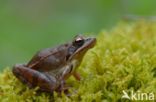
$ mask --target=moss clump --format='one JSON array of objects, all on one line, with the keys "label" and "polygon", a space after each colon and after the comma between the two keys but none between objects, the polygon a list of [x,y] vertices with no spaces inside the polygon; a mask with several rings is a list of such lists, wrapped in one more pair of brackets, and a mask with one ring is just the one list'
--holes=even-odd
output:
[{"label": "moss clump", "polygon": [[126,23],[121,23],[115,28],[108,32],[104,31],[100,33],[97,37],[97,43],[95,47],[87,53],[78,71],[81,73],[82,79],[79,83],[71,77],[68,81],[68,84],[71,85],[71,95],[72,96],[68,97],[62,93],[62,97],[60,97],[55,93],[51,95],[45,93],[41,93],[37,94],[36,89],[29,89],[15,78],[9,69],[7,69],[2,73],[0,75],[0,101],[3,102],[15,101],[16,102],[20,101],[21,102],[30,102],[34,101],[41,102],[47,102],[55,100],[57,102],[71,102],[75,101],[75,102],[79,101],[86,102],[97,102],[101,101],[106,102],[114,102],[129,101],[127,100],[121,99],[122,95],[123,95],[122,90],[129,92],[132,90],[135,92],[139,91],[149,93],[147,92],[152,92],[156,93],[156,23],[141,21],[140,22],[125,24]]}]

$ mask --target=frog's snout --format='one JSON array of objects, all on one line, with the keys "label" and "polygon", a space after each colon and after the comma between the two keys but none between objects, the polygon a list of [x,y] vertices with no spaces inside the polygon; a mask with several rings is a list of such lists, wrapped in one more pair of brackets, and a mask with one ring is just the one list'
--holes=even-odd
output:
[{"label": "frog's snout", "polygon": [[87,41],[90,45],[90,48],[94,47],[97,41],[96,42],[96,38],[88,38]]}]

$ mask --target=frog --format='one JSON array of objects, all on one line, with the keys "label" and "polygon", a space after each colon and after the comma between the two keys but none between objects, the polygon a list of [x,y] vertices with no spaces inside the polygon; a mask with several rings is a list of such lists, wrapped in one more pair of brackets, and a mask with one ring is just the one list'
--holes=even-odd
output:
[{"label": "frog", "polygon": [[81,76],[80,75],[77,71],[77,69],[81,63],[83,58],[87,51],[95,46],[96,42],[96,38],[94,37],[86,37],[82,35],[76,35],[73,40],[64,44],[59,45],[59,46],[48,48],[46,48],[37,52],[31,59],[28,63],[24,64],[15,64],[12,69],[12,72],[15,77],[24,84],[25,84],[30,88],[40,87],[39,88],[39,90],[44,92],[53,93],[54,91],[59,92],[63,92],[67,90],[68,90],[68,88],[66,84],[66,80],[71,76],[74,76],[75,79],[79,81],[81,80]]}]

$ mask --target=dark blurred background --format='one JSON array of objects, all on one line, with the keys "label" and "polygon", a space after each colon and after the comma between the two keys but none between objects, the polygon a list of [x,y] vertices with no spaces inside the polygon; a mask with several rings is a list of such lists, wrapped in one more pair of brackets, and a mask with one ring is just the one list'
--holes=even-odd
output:
[{"label": "dark blurred background", "polygon": [[18,63],[26,63],[33,56],[35,52],[41,49],[53,46],[67,41],[73,38],[76,34],[81,33],[89,34],[89,33],[93,34],[97,34],[103,29],[107,29],[113,26],[122,19],[123,16],[128,15],[147,16],[151,16],[156,15],[156,0],[1,0],[0,3],[0,68],[1,70],[7,66],[12,67],[13,64]]}]

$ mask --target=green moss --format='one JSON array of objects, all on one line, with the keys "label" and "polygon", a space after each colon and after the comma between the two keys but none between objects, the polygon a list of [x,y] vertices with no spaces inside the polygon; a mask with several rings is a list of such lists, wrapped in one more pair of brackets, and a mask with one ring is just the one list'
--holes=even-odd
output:
[{"label": "green moss", "polygon": [[9,69],[4,70],[4,72],[0,74],[0,102],[16,102],[20,101],[21,102],[33,102],[34,100],[38,102],[48,102],[54,100],[57,102],[66,102],[64,101],[71,102],[76,101],[89,102],[98,102],[102,100],[103,102],[107,102],[126,101],[121,99],[122,94],[122,90],[126,90],[128,92],[132,90],[136,92],[139,90],[142,92],[156,92],[156,23],[141,21],[140,22],[132,23],[124,24],[126,23],[121,23],[110,31],[102,31],[97,37],[97,43],[95,47],[87,53],[79,69],[78,70],[82,76],[82,80],[78,83],[72,76],[68,81],[68,83],[71,87],[71,95],[72,96],[68,97],[62,93],[62,97],[60,97],[55,93],[51,95],[45,93],[41,93],[37,94],[36,89],[29,89],[15,78]]}]

